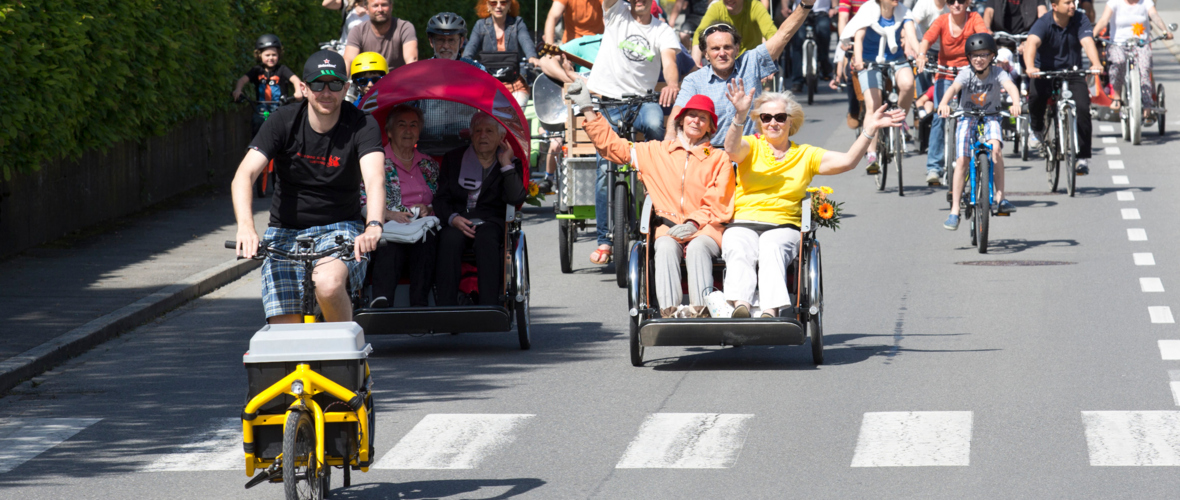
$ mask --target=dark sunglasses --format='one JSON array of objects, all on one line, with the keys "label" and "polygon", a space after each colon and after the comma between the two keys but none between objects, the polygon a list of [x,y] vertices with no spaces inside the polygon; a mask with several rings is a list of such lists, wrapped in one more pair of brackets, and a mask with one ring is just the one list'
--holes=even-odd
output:
[{"label": "dark sunglasses", "polygon": [[947,0],[947,4],[951,4],[960,3],[965,5],[969,4],[969,0]]},{"label": "dark sunglasses", "polygon": [[365,86],[377,83],[382,77],[374,76],[376,77],[366,77],[356,78],[352,81],[358,86]]},{"label": "dark sunglasses", "polygon": [[336,80],[328,82],[318,81],[309,82],[307,85],[312,92],[322,92],[326,85],[328,89],[334,92],[338,92],[342,90],[345,82],[340,80]]},{"label": "dark sunglasses", "polygon": [[761,122],[765,124],[769,123],[773,120],[781,123],[786,123],[788,119],[788,113],[780,113],[772,115],[773,114],[764,113],[760,115]]}]

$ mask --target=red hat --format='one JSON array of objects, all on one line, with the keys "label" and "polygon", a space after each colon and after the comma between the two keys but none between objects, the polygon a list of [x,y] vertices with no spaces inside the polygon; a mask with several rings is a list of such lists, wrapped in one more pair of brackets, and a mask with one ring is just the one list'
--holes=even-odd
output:
[{"label": "red hat", "polygon": [[698,94],[693,96],[684,106],[675,118],[675,120],[680,120],[683,115],[689,110],[698,110],[706,112],[711,116],[713,128],[717,129],[717,117],[715,110],[714,102],[707,96],[702,94]]}]

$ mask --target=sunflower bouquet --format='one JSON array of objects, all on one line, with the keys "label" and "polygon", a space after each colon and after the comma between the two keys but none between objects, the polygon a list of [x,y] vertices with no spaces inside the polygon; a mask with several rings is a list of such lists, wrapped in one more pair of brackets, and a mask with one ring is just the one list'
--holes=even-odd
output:
[{"label": "sunflower bouquet", "polygon": [[827,197],[835,191],[828,186],[808,187],[807,192],[811,193],[811,220],[820,227],[826,227],[834,230],[838,229],[842,210],[843,202],[836,202]]},{"label": "sunflower bouquet", "polygon": [[537,182],[530,180],[527,187],[527,195],[524,202],[530,205],[539,207],[541,206],[541,202],[545,200],[545,195],[541,192]]}]

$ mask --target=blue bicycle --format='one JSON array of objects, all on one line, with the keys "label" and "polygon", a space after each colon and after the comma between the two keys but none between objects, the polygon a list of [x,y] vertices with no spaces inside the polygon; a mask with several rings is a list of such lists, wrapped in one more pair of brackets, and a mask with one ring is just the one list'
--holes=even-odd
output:
[{"label": "blue bicycle", "polygon": [[[966,188],[965,196],[961,197],[960,202],[965,217],[971,220],[970,227],[971,244],[977,247],[979,253],[987,253],[988,242],[989,220],[992,215],[1001,216],[1010,215],[998,211],[999,205],[995,200],[994,167],[992,160],[992,146],[978,139],[984,135],[985,116],[1000,116],[1006,118],[1011,115],[1006,112],[994,112],[988,113],[978,110],[968,111],[958,110],[949,117],[955,119],[965,116],[975,118],[976,124],[973,133],[968,175],[965,180]],[[983,169],[986,164],[986,173]]]}]

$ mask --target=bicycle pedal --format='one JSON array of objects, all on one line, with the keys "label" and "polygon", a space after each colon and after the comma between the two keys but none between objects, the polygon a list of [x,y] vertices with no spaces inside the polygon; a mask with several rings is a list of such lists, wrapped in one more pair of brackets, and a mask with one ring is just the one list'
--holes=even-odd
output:
[{"label": "bicycle pedal", "polygon": [[1009,212],[1000,212],[996,211],[998,212],[993,212],[993,216],[1003,217],[1007,217],[1011,215],[1011,213]]}]

